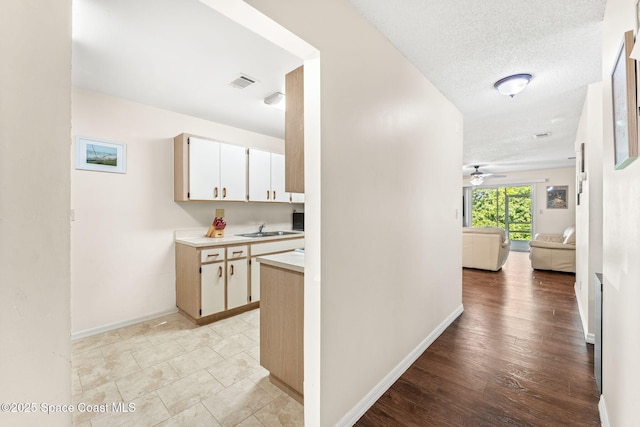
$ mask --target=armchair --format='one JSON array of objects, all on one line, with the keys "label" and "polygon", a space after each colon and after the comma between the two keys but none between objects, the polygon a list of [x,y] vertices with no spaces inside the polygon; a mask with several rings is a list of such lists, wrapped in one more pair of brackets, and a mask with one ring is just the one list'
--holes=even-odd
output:
[{"label": "armchair", "polygon": [[575,273],[575,227],[571,226],[566,228],[562,234],[537,233],[533,240],[529,242],[530,248],[530,257],[532,269],[549,270]]},{"label": "armchair", "polygon": [[504,230],[497,228],[481,228],[463,227],[463,243],[462,266],[466,268],[483,269],[485,270],[496,271],[500,270],[506,261],[510,250],[510,243]]}]

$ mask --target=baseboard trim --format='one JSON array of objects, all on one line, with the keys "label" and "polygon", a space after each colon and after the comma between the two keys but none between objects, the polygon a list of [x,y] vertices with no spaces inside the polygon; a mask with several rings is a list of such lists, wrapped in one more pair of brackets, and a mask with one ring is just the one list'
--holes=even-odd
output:
[{"label": "baseboard trim", "polygon": [[446,329],[453,321],[464,312],[462,303],[439,325],[412,351],[393,369],[354,407],[341,418],[336,424],[338,426],[353,426],[366,412],[400,377],[417,359]]},{"label": "baseboard trim", "polygon": [[121,322],[117,322],[94,328],[84,330],[72,333],[71,338],[72,341],[110,331],[143,322],[149,320],[164,316],[178,312],[177,308],[168,310],[129,320]]},{"label": "baseboard trim", "polygon": [[595,334],[591,333],[588,333],[586,337],[586,341],[587,343],[595,345]]},{"label": "baseboard trim", "polygon": [[585,313],[582,306],[580,302],[580,295],[577,283],[574,283],[574,290],[578,307],[580,317],[585,338],[586,343],[595,344],[595,337],[594,333],[588,333],[588,322],[585,316]]},{"label": "baseboard trim", "polygon": [[604,395],[601,395],[600,398],[598,406],[599,410],[600,418],[601,422],[601,426],[606,427],[610,427],[610,424],[607,411]]}]

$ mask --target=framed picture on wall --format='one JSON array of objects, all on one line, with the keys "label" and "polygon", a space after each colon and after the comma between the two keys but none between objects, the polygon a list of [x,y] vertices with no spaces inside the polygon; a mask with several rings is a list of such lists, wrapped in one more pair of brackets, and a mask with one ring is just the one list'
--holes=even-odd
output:
[{"label": "framed picture on wall", "polygon": [[568,209],[568,186],[547,186],[546,195],[547,205],[547,209]]},{"label": "framed picture on wall", "polygon": [[635,160],[638,154],[638,129],[637,112],[635,60],[630,57],[634,42],[633,30],[626,32],[618,52],[611,75],[614,132],[614,166],[615,170],[623,169]]},{"label": "framed picture on wall", "polygon": [[121,143],[103,141],[95,139],[83,137],[76,137],[76,169],[118,173],[126,173],[126,145]]}]

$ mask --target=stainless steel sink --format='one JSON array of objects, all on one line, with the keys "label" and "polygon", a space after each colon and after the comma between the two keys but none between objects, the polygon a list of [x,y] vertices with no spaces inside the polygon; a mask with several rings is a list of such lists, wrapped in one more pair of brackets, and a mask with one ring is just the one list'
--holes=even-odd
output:
[{"label": "stainless steel sink", "polygon": [[265,231],[263,232],[256,232],[252,233],[238,234],[239,236],[255,238],[263,237],[278,236],[288,235],[295,234],[299,234],[301,233],[290,231]]}]

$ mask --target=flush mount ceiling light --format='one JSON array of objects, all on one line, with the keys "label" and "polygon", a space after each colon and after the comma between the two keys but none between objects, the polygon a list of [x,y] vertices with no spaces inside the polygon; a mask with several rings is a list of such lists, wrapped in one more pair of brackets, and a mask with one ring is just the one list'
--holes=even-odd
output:
[{"label": "flush mount ceiling light", "polygon": [[283,110],[285,110],[285,106],[286,104],[285,99],[285,95],[280,92],[276,92],[264,98],[264,103],[270,106]]},{"label": "flush mount ceiling light", "polygon": [[500,93],[512,97],[521,92],[529,83],[532,78],[532,74],[516,74],[500,79],[494,84],[494,88]]}]

